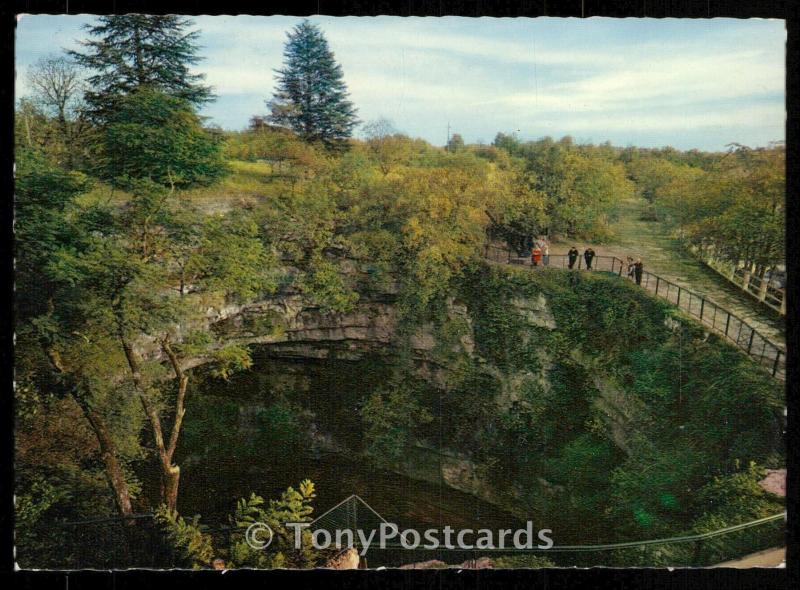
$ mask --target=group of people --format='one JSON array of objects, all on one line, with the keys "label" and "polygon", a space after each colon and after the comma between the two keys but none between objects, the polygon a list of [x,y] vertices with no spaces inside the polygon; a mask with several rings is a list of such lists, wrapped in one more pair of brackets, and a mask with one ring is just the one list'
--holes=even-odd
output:
[{"label": "group of people", "polygon": [[[549,266],[549,244],[546,238],[540,237],[534,241],[531,251],[531,262],[532,266],[539,266],[540,263],[545,266]],[[643,263],[641,258],[634,259],[628,255],[627,260],[627,276],[640,286],[643,273]],[[587,247],[584,251],[583,255],[586,270],[592,270],[592,266],[596,253],[592,247]],[[573,270],[579,256],[579,250],[572,245],[567,254],[568,268]]]},{"label": "group of people", "polygon": [[634,261],[633,257],[627,256],[627,276],[633,279],[638,286],[639,284],[640,286],[643,272],[643,263],[641,258],[638,258]]},{"label": "group of people", "polygon": [[[584,252],[583,255],[587,270],[592,270],[592,264],[593,260],[596,255],[595,251],[591,247],[587,247]],[[573,270],[574,265],[578,258],[579,254],[578,250],[573,246],[572,246],[568,252],[568,268]]]},{"label": "group of people", "polygon": [[534,241],[531,251],[531,264],[534,266],[538,266],[540,262],[545,266],[549,266],[549,242],[545,237],[541,236]]}]

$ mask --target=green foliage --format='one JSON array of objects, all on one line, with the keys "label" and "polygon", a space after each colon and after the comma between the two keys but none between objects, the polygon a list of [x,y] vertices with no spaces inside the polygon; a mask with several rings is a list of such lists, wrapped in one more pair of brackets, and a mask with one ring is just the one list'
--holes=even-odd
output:
[{"label": "green foliage", "polygon": [[[526,328],[519,311],[511,302],[514,297],[514,286],[503,272],[482,265],[461,282],[461,292],[468,304],[472,317],[476,344],[481,355],[488,359],[500,369],[509,370],[535,367],[538,363],[535,346],[526,346],[527,337]],[[493,295],[486,296],[487,292]]]},{"label": "green foliage", "polygon": [[636,185],[636,193],[651,203],[656,199],[657,194],[675,178],[679,172],[678,167],[674,164],[667,160],[655,158],[641,158],[632,163],[628,167],[632,177]]},{"label": "green foliage", "polygon": [[[771,460],[779,446],[777,431],[781,404],[781,388],[746,357],[714,336],[706,337],[692,322],[626,282],[600,273],[592,275],[482,268],[464,278],[462,292],[472,316],[477,353],[508,373],[538,366],[536,350],[550,358],[549,394],[516,386],[521,398],[505,418],[492,402],[503,388],[477,373],[449,392],[446,406],[448,441],[518,482],[545,480],[566,490],[550,501],[534,488],[529,501],[559,521],[562,535],[584,538],[589,525],[605,538],[638,538],[676,531],[699,510],[693,498],[712,475],[726,473],[743,460]],[[630,456],[619,451],[607,419],[592,402],[599,394],[590,375],[602,373],[600,388],[609,388],[622,412],[638,412],[626,429]],[[554,334],[540,333],[524,324],[512,301],[537,298],[542,293],[558,325]],[[684,557],[665,551],[660,558],[666,563]],[[569,505],[574,518],[564,519],[563,506]],[[632,400],[618,399],[619,392]]]},{"label": "green foliage", "polygon": [[323,310],[330,311],[345,312],[350,311],[359,299],[359,294],[346,286],[336,264],[320,256],[314,256],[309,262],[309,270],[302,279],[300,286],[313,303],[320,306]]},{"label": "green foliage", "polygon": [[449,139],[447,145],[447,150],[451,152],[456,152],[465,149],[465,143],[461,135],[455,132]]},{"label": "green foliage", "polygon": [[533,142],[520,143],[517,139],[499,133],[494,146],[505,148],[512,155],[521,159],[529,176],[529,185],[544,197],[547,218],[545,227],[553,234],[599,239],[609,236],[608,216],[617,202],[633,194],[634,187],[627,177],[624,166],[616,160],[616,154],[602,146],[576,146],[567,136],[558,142],[548,138]]},{"label": "green foliage", "polygon": [[[620,451],[615,448],[613,441],[592,432],[588,432],[577,436],[560,448],[560,453],[547,463],[546,471],[548,480],[567,489],[566,500],[570,510],[575,511],[575,521],[583,523],[582,530],[587,533],[593,532],[600,534],[609,523],[604,521],[603,515],[606,510],[611,489],[609,474],[621,460]],[[566,510],[566,506],[561,503],[560,510]]]},{"label": "green foliage", "polygon": [[189,269],[203,278],[207,289],[226,293],[228,297],[243,301],[272,292],[277,288],[278,277],[276,273],[277,261],[273,253],[268,252],[260,238],[259,229],[253,217],[237,210],[227,215],[212,217],[206,220],[200,239],[199,246]]},{"label": "green foliage", "polygon": [[705,255],[745,267],[753,265],[760,277],[768,269],[783,263],[785,258],[785,145],[773,144],[766,148],[753,149],[735,144],[727,155],[700,168],[691,166],[673,167],[672,177],[655,191],[656,202],[688,242],[700,248]]},{"label": "green foliage", "polygon": [[[702,533],[720,529],[780,513],[786,508],[778,499],[764,491],[758,483],[765,475],[765,471],[754,463],[750,463],[747,468],[727,475],[715,477],[701,488],[696,498],[696,511],[702,515],[693,522],[693,530]],[[709,563],[715,563],[771,547],[783,540],[785,523],[779,520],[775,525],[771,525],[773,532],[771,536],[765,527],[758,527],[715,538],[705,541],[700,550],[700,560]]]},{"label": "green foliage", "polygon": [[766,471],[752,461],[746,468],[728,475],[716,476],[699,490],[695,500],[697,508],[706,512],[695,523],[694,527],[697,532],[705,532],[769,516],[780,512],[783,508],[781,502],[762,488],[758,482],[766,476]]},{"label": "green foliage", "polygon": [[214,351],[212,354],[214,362],[211,372],[212,376],[227,379],[235,372],[248,369],[252,366],[252,362],[249,349],[243,346],[232,344],[223,347]]},{"label": "green foliage", "polygon": [[[37,525],[45,513],[68,495],[65,490],[60,490],[42,477],[34,477],[26,489],[17,490],[21,493],[16,494],[15,513],[15,525],[20,534],[30,533]],[[19,539],[20,544],[25,544],[25,537]]]},{"label": "green foliage", "polygon": [[386,119],[379,119],[364,125],[364,133],[366,137],[366,143],[367,151],[382,173],[385,176],[400,166],[409,162],[413,154],[413,142],[407,137],[397,132],[390,121]]},{"label": "green foliage", "polygon": [[29,150],[17,150],[16,162],[15,200],[16,216],[15,226],[16,238],[16,277],[17,291],[26,295],[16,298],[17,310],[23,318],[41,313],[57,288],[57,276],[47,271],[58,251],[78,248],[86,236],[68,217],[77,196],[91,187],[91,180],[79,172],[67,172],[48,163],[43,156]]},{"label": "green foliage", "polygon": [[175,550],[177,561],[176,565],[198,569],[211,567],[215,556],[212,537],[204,531],[205,527],[199,523],[199,515],[187,521],[175,511],[171,511],[162,504],[157,511],[155,517],[156,523],[162,527],[166,534],[167,540]]},{"label": "green foliage", "polygon": [[[254,493],[237,501],[236,511],[228,518],[233,529],[225,547],[214,548],[214,538],[199,521],[199,515],[189,521],[161,505],[156,514],[156,521],[164,532],[167,540],[176,552],[177,565],[195,569],[210,568],[217,557],[224,560],[226,569],[241,568],[271,569],[278,568],[302,569],[317,566],[320,557],[311,544],[310,532],[305,528],[302,533],[300,550],[295,548],[294,530],[286,527],[285,523],[309,522],[313,511],[312,503],[316,495],[313,482],[306,480],[301,481],[297,490],[290,486],[277,500],[270,500],[268,505],[263,498]],[[246,539],[247,528],[257,523],[262,523],[268,526],[273,533],[272,539],[267,548],[257,549],[249,545]]]},{"label": "green foliage", "polygon": [[[258,431],[254,445],[257,449],[265,449],[275,454],[302,452],[306,444],[306,433],[303,429],[305,426],[298,415],[298,409],[285,402],[278,401],[257,414],[257,425]],[[264,450],[258,451],[263,454]]]},{"label": "green foliage", "polygon": [[107,117],[103,140],[104,151],[101,172],[103,177],[125,188],[132,179],[148,179],[160,185],[182,187],[211,184],[226,174],[226,167],[222,159],[221,138],[203,129],[199,118],[191,109],[188,102],[148,86],[142,86],[135,91],[117,100],[114,109]]},{"label": "green foliage", "polygon": [[82,74],[78,66],[69,58],[55,54],[43,55],[27,68],[27,84],[33,95],[20,100],[15,129],[18,148],[38,149],[58,166],[69,169],[84,165],[88,159],[93,131],[85,115],[85,106],[82,99]]},{"label": "green foliage", "polygon": [[408,446],[414,441],[414,433],[432,421],[433,417],[416,399],[419,394],[421,384],[395,379],[386,390],[372,393],[367,399],[360,412],[365,426],[365,442],[367,451],[378,463],[390,465],[400,460]]},{"label": "green foliage", "polygon": [[347,99],[347,90],[340,65],[335,60],[327,41],[319,28],[305,19],[287,35],[288,39],[284,51],[284,67],[278,71],[277,88],[273,99],[267,103],[271,111],[269,119],[277,125],[287,127],[308,142],[321,142],[328,148],[341,147],[357,123],[355,107]]},{"label": "green foliage", "polygon": [[[237,509],[230,521],[237,527],[237,532],[231,535],[229,553],[232,567],[250,567],[262,569],[281,568],[291,568],[302,569],[316,566],[319,558],[311,543],[310,532],[306,529],[302,529],[300,550],[295,548],[294,529],[287,528],[285,523],[309,522],[313,511],[312,502],[316,495],[314,485],[310,480],[302,480],[297,490],[292,487],[287,488],[278,500],[271,500],[266,508],[262,497],[253,494],[247,499],[242,498],[237,503]],[[257,550],[249,546],[244,538],[244,532],[248,526],[257,522],[267,524],[273,532],[272,542],[266,550]]]}]

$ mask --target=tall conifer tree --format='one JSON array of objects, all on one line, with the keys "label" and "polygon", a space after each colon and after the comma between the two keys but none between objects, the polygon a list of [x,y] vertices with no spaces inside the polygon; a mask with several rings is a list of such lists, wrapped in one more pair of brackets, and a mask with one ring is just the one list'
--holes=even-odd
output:
[{"label": "tall conifer tree", "polygon": [[321,30],[306,19],[287,34],[288,38],[284,51],[284,67],[276,71],[278,75],[277,86],[273,99],[266,103],[272,112],[268,119],[277,125],[289,128],[305,140],[311,142],[319,141],[329,148],[342,147],[357,123],[356,109],[348,99],[347,88],[343,80],[342,68],[336,61]]},{"label": "tall conifer tree", "polygon": [[93,115],[102,121],[114,107],[118,99],[143,86],[148,86],[187,101],[196,107],[213,99],[210,87],[202,84],[205,75],[190,73],[189,67],[198,62],[196,39],[198,35],[197,31],[185,31],[191,22],[183,17],[172,15],[144,15],[130,14],[99,17],[99,23],[85,27],[94,39],[81,42],[86,52],[75,51],[70,52],[79,64],[97,72],[88,79],[91,90],[87,92],[86,99]]}]

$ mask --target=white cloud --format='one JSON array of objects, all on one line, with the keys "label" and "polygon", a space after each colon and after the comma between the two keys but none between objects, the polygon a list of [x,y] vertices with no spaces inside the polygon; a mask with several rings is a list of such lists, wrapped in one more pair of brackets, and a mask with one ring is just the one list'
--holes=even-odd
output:
[{"label": "white cloud", "polygon": [[[627,23],[610,19],[580,21],[503,19],[346,18],[316,17],[344,71],[346,84],[363,121],[382,115],[392,117],[399,128],[433,138],[449,119],[471,141],[468,131],[489,140],[497,130],[556,128],[600,133],[624,130],[683,134],[690,128],[749,134],[757,126],[776,134],[783,128],[784,58],[785,31],[773,24],[765,30],[762,22],[728,21]],[[281,66],[286,31],[302,19],[295,17],[196,17],[204,59],[196,67],[221,98],[210,110],[224,126],[241,127],[253,113],[237,111],[267,100],[274,90],[276,68]],[[48,38],[46,27],[31,31],[17,63],[23,66],[49,46],[55,51],[74,40],[75,35]],[[18,69],[17,91],[25,93],[24,67]],[[641,30],[654,31],[648,37]]]}]

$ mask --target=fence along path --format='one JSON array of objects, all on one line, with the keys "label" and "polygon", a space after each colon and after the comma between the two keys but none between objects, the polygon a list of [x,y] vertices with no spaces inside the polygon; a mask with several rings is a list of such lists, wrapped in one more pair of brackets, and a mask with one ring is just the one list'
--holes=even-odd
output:
[{"label": "fence along path", "polygon": [[[642,275],[641,287],[653,294],[664,299],[689,313],[689,314],[735,345],[763,367],[775,378],[781,381],[785,381],[786,352],[784,347],[772,341],[738,316],[729,312],[712,301],[665,278],[645,270]],[[595,256],[592,265],[592,269],[616,274],[627,278],[627,264],[615,256]],[[567,255],[550,255],[548,267],[553,268],[568,269]],[[515,257],[510,250],[504,250],[509,264],[531,266],[529,257]],[[585,262],[581,254],[573,267],[578,270],[585,270]],[[499,249],[495,248],[491,254],[487,249],[487,253],[493,260],[502,261],[499,255]]]}]

